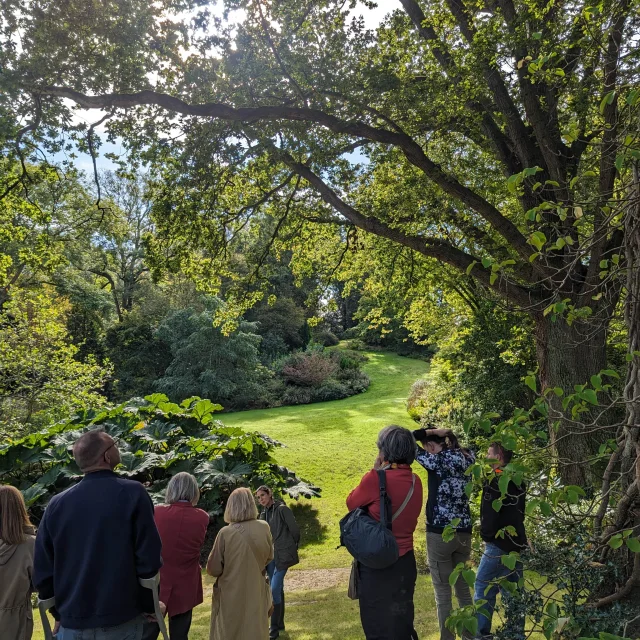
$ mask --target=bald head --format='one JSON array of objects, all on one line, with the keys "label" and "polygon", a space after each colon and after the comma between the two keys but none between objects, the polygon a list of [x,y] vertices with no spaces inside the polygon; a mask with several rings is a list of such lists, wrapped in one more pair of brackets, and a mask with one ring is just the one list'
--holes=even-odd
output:
[{"label": "bald head", "polygon": [[74,458],[79,468],[85,473],[100,470],[112,470],[120,461],[120,457],[114,439],[102,430],[90,430],[82,435],[75,443],[73,449]]}]

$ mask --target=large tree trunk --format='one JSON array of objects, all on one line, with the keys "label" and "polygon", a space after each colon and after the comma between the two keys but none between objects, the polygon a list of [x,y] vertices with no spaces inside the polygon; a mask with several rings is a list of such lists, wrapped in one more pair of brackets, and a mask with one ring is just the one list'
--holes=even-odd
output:
[{"label": "large tree trunk", "polygon": [[[606,353],[606,328],[586,322],[575,322],[570,326],[562,317],[553,322],[551,316],[536,318],[536,348],[542,390],[559,387],[567,394],[573,393],[575,385],[588,383],[591,376],[607,368]],[[599,430],[588,424],[596,417],[589,413],[581,414],[579,421],[570,421],[562,408],[562,398],[551,392],[548,396],[550,415],[550,438],[557,456],[561,478],[567,484],[587,486],[595,479],[589,460],[605,439],[612,436],[610,430],[604,428]],[[559,429],[552,426],[559,420]]]}]

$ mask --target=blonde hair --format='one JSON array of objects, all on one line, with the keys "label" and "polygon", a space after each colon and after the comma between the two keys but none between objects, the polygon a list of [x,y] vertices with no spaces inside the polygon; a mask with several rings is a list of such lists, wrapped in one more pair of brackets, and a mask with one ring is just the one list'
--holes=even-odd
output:
[{"label": "blonde hair", "polygon": [[180,472],[171,478],[167,486],[165,497],[165,503],[169,505],[181,501],[187,501],[193,504],[197,504],[200,494],[196,478],[192,475],[186,472]]},{"label": "blonde hair", "polygon": [[224,520],[227,524],[257,519],[258,515],[258,511],[256,506],[255,501],[250,489],[246,488],[238,488],[231,493],[227,502],[224,514]]},{"label": "blonde hair", "polygon": [[31,526],[22,494],[17,488],[9,485],[0,485],[0,537],[7,545],[16,545],[24,542],[26,538],[24,529]]}]

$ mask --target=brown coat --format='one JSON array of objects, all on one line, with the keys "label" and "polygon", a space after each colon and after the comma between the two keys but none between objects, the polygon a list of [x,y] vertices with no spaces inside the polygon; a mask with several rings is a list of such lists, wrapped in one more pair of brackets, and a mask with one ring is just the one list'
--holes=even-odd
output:
[{"label": "brown coat", "polygon": [[217,578],[213,592],[210,640],[267,640],[269,634],[268,613],[272,603],[270,589],[265,579],[264,570],[274,556],[272,538],[268,524],[257,519],[225,526],[221,529],[217,536],[207,564],[208,573]]},{"label": "brown coat", "polygon": [[35,533],[34,529],[29,529],[26,541],[17,545],[9,545],[0,539],[0,638],[15,640],[30,640],[33,632],[33,615],[30,595],[32,590],[31,581],[33,569],[33,562],[35,538]]}]

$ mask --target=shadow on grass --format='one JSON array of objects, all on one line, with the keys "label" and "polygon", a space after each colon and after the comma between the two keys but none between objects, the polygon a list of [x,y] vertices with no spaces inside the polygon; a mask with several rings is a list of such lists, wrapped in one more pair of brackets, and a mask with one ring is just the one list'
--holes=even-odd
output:
[{"label": "shadow on grass", "polygon": [[318,515],[318,509],[314,507],[311,503],[306,502],[302,503],[290,504],[291,509],[301,530],[301,538],[300,547],[303,548],[308,545],[313,544],[320,544],[326,540],[328,536],[328,527],[320,523]]}]

